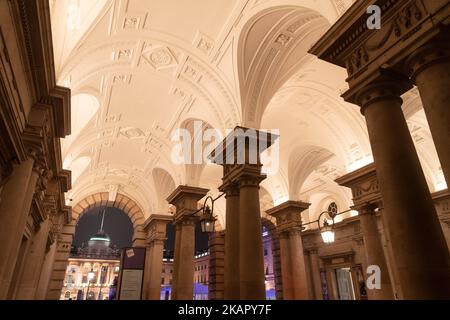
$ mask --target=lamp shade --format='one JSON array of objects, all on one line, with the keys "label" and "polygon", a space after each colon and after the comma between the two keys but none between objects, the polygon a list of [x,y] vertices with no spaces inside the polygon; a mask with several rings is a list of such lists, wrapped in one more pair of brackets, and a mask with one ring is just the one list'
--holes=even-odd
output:
[{"label": "lamp shade", "polygon": [[335,234],[332,228],[332,225],[331,227],[325,219],[323,225],[323,226],[320,231],[321,231],[321,235],[324,242],[325,243],[333,243],[335,240]]},{"label": "lamp shade", "polygon": [[206,206],[204,209],[203,214],[200,221],[201,225],[201,228],[202,232],[207,233],[211,233],[215,231],[215,221],[216,219],[214,218],[212,210],[208,207],[210,206]]}]

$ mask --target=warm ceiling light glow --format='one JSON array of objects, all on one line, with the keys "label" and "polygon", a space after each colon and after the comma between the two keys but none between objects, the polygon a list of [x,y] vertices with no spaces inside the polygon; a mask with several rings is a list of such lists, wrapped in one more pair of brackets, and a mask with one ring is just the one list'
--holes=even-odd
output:
[{"label": "warm ceiling light glow", "polygon": [[67,28],[69,31],[78,30],[80,29],[81,22],[79,5],[74,4],[70,4],[67,11]]},{"label": "warm ceiling light glow", "polygon": [[434,188],[435,190],[433,191],[439,191],[444,190],[448,188],[447,185],[446,181],[444,180],[442,180],[437,182],[434,184]]},{"label": "warm ceiling light glow", "polygon": [[373,162],[374,161],[372,156],[370,155],[368,156],[366,156],[351,163],[346,166],[347,172],[351,172],[356,170],[360,168]]},{"label": "warm ceiling light glow", "polygon": [[326,243],[333,243],[335,239],[335,235],[333,231],[329,230],[325,231],[322,231],[321,234],[322,238],[325,244]]}]

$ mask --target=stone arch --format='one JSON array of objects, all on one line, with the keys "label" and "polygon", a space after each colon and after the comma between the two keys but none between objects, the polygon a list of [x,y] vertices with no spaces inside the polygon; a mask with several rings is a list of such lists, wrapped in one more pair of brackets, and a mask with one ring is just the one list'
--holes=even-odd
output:
[{"label": "stone arch", "polygon": [[[75,227],[80,217],[90,209],[104,206],[109,207],[114,207],[122,210],[126,214],[128,215],[132,223],[134,231],[133,234],[133,246],[141,246],[145,245],[145,233],[143,228],[145,220],[144,214],[140,206],[133,200],[124,194],[118,193],[113,201],[109,197],[110,193],[106,192],[100,192],[88,196],[76,204],[72,209],[72,223]],[[72,236],[76,232],[74,227],[73,230]]]},{"label": "stone arch", "polygon": [[320,146],[306,145],[301,145],[292,150],[291,154],[289,156],[288,168],[289,178],[289,193],[290,199],[297,199],[301,189],[305,181],[312,172],[319,166],[334,156],[332,152]]},{"label": "stone arch", "polygon": [[276,300],[282,300],[283,298],[282,280],[281,273],[280,247],[279,242],[279,238],[277,233],[275,224],[270,220],[268,218],[262,217],[261,220],[262,225],[268,230],[272,243],[273,267],[274,271],[274,275],[276,294]]},{"label": "stone arch", "polygon": [[328,20],[319,13],[311,9],[298,6],[286,6],[273,7],[263,10],[246,22],[240,34],[237,52],[239,81],[241,94],[242,120],[245,126],[259,128],[263,113],[273,95],[298,69],[302,65],[313,58],[307,54],[309,48],[325,31],[329,25]]}]

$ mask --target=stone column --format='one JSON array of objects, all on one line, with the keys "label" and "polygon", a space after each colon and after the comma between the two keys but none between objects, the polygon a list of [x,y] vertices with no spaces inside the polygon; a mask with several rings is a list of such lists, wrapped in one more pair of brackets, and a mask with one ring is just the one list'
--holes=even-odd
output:
[{"label": "stone column", "polygon": [[146,247],[145,262],[144,278],[143,281],[142,299],[147,300],[151,299],[149,297],[150,279],[152,262],[151,260],[153,248],[153,244],[148,243]]},{"label": "stone column", "polygon": [[214,232],[209,235],[209,269],[208,292],[208,300],[224,300],[224,273],[225,241],[225,232]]},{"label": "stone column", "polygon": [[161,280],[163,260],[164,243],[166,239],[166,234],[167,224],[173,220],[172,216],[152,214],[145,224],[144,228],[147,234],[148,243],[151,248],[150,253],[146,260],[145,272],[148,274],[148,284],[146,283],[147,287],[145,293],[145,298],[149,300],[159,300],[161,292]]},{"label": "stone column", "polygon": [[366,119],[371,145],[384,206],[388,213],[385,218],[392,245],[401,284],[405,299],[450,299],[450,258],[432,200],[404,117],[401,108],[402,101],[400,95],[403,91],[401,79],[391,79],[383,78],[359,91],[357,100]]},{"label": "stone column", "polygon": [[240,291],[239,253],[239,186],[236,184],[228,184],[221,186],[220,191],[225,192],[226,204],[226,226],[225,247],[226,257],[225,255],[224,280],[224,296],[225,300],[239,300]]},{"label": "stone column", "polygon": [[301,212],[307,209],[310,204],[299,201],[287,201],[267,211],[267,213],[273,216],[277,219],[277,231],[280,236],[280,254],[282,270],[283,296],[286,300],[293,300],[308,299],[308,290],[305,260],[303,246],[301,236]]},{"label": "stone column", "polygon": [[179,225],[176,235],[176,244],[175,251],[174,268],[176,272],[176,284],[172,287],[172,291],[175,295],[174,299],[181,300],[193,300],[194,257],[195,252],[195,224],[198,218],[193,214],[197,211],[198,205],[198,201],[206,195],[209,190],[202,188],[187,186],[178,186],[167,199],[168,202],[176,207],[176,213],[174,219],[176,225]]},{"label": "stone column", "polygon": [[18,283],[15,299],[22,300],[32,300],[35,296],[44,260],[49,230],[51,225],[50,218],[41,223],[41,224],[39,229],[33,237],[24,262],[24,267],[21,278]]},{"label": "stone column", "polygon": [[[226,299],[231,298],[245,300],[251,299],[256,300],[265,300],[265,284],[264,265],[259,195],[259,184],[265,177],[261,172],[260,154],[274,143],[278,135],[243,127],[235,127],[209,156],[212,162],[223,166],[224,171],[222,191],[228,192],[227,209],[225,275],[226,289],[225,293]],[[238,280],[230,278],[235,276],[232,271],[236,269],[239,264]],[[229,190],[237,184],[238,190]],[[240,286],[238,291],[236,287],[237,282]]]},{"label": "stone column", "polygon": [[376,216],[374,210],[376,207],[373,205],[367,205],[354,208],[359,211],[360,218],[360,224],[363,237],[367,266],[374,265],[379,267],[381,272],[381,285],[380,289],[369,289],[366,285],[366,288],[369,300],[390,300],[394,299],[393,291],[390,279],[387,265],[380,237],[377,226]]},{"label": "stone column", "polygon": [[260,165],[244,165],[237,179],[239,184],[239,190],[240,194],[239,199],[239,248],[240,288],[240,300],[265,300],[265,283],[264,262],[262,238],[262,231],[259,196],[259,184],[265,177],[260,174]]},{"label": "stone column", "polygon": [[413,53],[406,63],[409,73],[419,90],[423,106],[436,149],[447,184],[450,185],[450,115],[449,107],[450,105],[450,92],[449,88],[450,78],[450,38],[447,34],[448,37],[436,40],[420,48]]},{"label": "stone column", "polygon": [[[175,234],[174,255],[174,261],[179,261],[179,257],[181,238],[181,224],[175,224]],[[173,289],[177,286],[178,274],[178,264],[173,263],[173,268],[172,280],[171,295],[171,299],[173,300],[177,300],[177,290]]]},{"label": "stone column", "polygon": [[316,249],[311,249],[309,252],[310,259],[311,265],[311,272],[313,287],[314,299],[319,300],[323,300],[322,287],[320,275],[320,265],[319,261],[318,250]]},{"label": "stone column", "polygon": [[47,292],[49,282],[56,251],[56,247],[57,247],[56,243],[53,243],[48,251],[45,256],[43,265],[38,284],[38,286],[35,297],[36,300],[44,300]]},{"label": "stone column", "polygon": [[38,176],[32,171],[33,167],[33,160],[30,159],[14,167],[13,171],[2,191],[2,200],[0,203],[0,242],[2,245],[2,250],[0,250],[0,299],[5,299],[8,293],[9,288],[19,249],[21,243],[26,220],[28,215],[34,190]]}]

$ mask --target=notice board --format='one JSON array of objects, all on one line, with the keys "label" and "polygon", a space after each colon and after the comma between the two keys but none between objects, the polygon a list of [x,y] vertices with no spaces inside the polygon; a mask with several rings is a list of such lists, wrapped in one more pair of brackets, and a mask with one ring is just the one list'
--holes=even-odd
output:
[{"label": "notice board", "polygon": [[145,258],[146,248],[142,247],[129,247],[122,250],[120,271],[119,280],[119,286],[117,298],[119,300],[142,300],[142,292],[144,276]]}]

